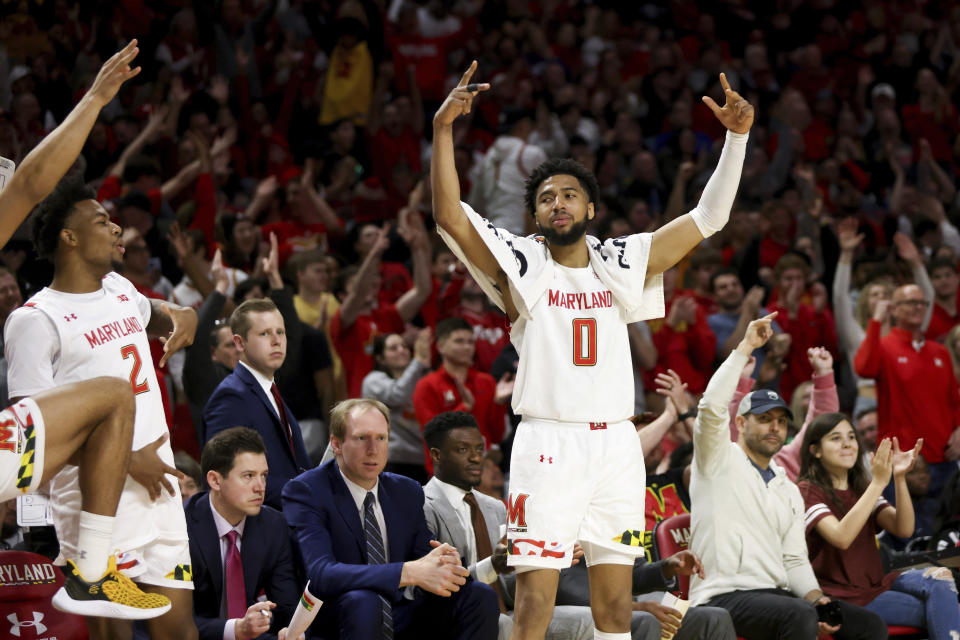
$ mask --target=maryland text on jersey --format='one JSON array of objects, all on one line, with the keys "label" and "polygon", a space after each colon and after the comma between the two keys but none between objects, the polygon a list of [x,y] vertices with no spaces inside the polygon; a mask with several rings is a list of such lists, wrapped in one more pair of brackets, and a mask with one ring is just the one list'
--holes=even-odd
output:
[{"label": "maryland text on jersey", "polygon": [[91,331],[84,334],[89,344],[91,349],[102,344],[121,338],[125,337],[133,333],[142,333],[144,330],[139,320],[134,315],[120,320],[111,322],[103,325]]}]

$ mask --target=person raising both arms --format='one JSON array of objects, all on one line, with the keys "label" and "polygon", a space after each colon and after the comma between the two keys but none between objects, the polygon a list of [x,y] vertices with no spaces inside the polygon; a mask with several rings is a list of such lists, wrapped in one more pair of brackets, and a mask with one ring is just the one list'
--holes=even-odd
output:
[{"label": "person raising both arms", "polygon": [[560,569],[570,566],[575,542],[582,543],[590,578],[595,638],[617,640],[630,638],[632,570],[635,558],[643,553],[644,505],[644,472],[640,442],[631,421],[634,391],[627,328],[629,323],[665,315],[661,274],[707,237],[720,230],[727,221],[739,182],[748,134],[754,119],[754,108],[731,88],[721,73],[726,102],[722,108],[707,96],[703,100],[728,130],[721,157],[697,207],[652,233],[631,235],[602,242],[585,234],[600,199],[596,178],[579,163],[566,159],[549,160],[532,171],[525,188],[524,205],[540,235],[524,238],[494,227],[460,199],[460,185],[454,161],[453,126],[455,119],[471,110],[474,99],[491,85],[469,83],[478,66],[474,61],[435,115],[431,172],[434,215],[442,238],[512,322],[511,338],[520,356],[512,402],[515,414],[524,416],[513,444],[508,519],[508,563],[518,570],[513,640],[542,639],[551,619]]}]

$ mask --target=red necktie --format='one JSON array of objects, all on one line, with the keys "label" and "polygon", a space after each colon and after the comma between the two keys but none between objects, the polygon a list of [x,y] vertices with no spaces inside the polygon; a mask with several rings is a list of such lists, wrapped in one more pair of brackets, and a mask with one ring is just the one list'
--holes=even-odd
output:
[{"label": "red necktie", "polygon": [[243,570],[240,552],[237,546],[238,533],[234,530],[230,530],[226,535],[228,541],[228,545],[225,560],[225,571],[227,611],[228,618],[243,618],[247,610]]},{"label": "red necktie", "polygon": [[279,416],[285,433],[287,437],[291,453],[296,460],[296,456],[292,434],[292,430],[290,426],[287,418],[284,404],[277,385],[274,381],[271,387],[271,392],[276,403]]}]

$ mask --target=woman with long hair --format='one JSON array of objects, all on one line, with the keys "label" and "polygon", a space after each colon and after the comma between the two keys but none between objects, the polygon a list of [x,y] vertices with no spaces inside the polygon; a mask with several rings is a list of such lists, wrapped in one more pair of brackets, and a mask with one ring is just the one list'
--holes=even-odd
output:
[{"label": "woman with long hair", "polygon": [[[859,458],[863,449],[858,433],[842,413],[828,413],[815,418],[804,435],[799,486],[806,508],[805,516],[806,536],[811,563],[825,594],[866,608],[876,613],[889,625],[904,625],[926,629],[931,640],[950,640],[952,633],[960,633],[960,608],[950,569],[936,568],[884,574],[875,536],[882,528],[899,537],[910,537],[914,528],[914,512],[905,476],[913,467],[922,445],[921,438],[912,450],[901,451],[896,438],[882,440],[870,461],[870,473]],[[897,506],[892,505],[881,496],[893,476]]]},{"label": "woman with long hair", "polygon": [[430,369],[432,336],[431,329],[420,330],[412,352],[400,334],[381,334],[374,337],[372,353],[375,368],[362,381],[362,397],[376,399],[384,403],[391,410],[391,421],[388,446],[388,460],[385,470],[412,478],[423,484],[428,480],[425,464],[425,452],[421,429],[415,415],[413,405],[413,393],[417,383]]}]

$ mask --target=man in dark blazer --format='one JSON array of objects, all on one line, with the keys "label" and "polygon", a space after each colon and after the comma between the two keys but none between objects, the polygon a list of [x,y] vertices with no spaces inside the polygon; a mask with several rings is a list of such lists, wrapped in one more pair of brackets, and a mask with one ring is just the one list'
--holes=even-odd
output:
[{"label": "man in dark blazer", "polygon": [[[267,464],[263,440],[256,431],[245,427],[235,427],[218,433],[206,444],[201,456],[201,467],[211,491],[191,496],[184,506],[189,537],[194,589],[194,616],[200,640],[269,638],[288,623],[302,591],[296,576],[291,541],[283,515],[268,506],[262,506],[267,476]],[[264,591],[268,600],[262,603],[256,599]]]},{"label": "man in dark blazer", "polygon": [[455,638],[465,640],[494,640],[497,636],[498,608],[496,594],[488,585],[469,579],[469,572],[460,564],[460,552],[447,544],[433,543],[423,513],[424,493],[418,482],[384,471],[389,433],[389,410],[380,402],[367,399],[352,399],[339,403],[331,413],[330,430],[335,459],[290,481],[283,490],[284,515],[294,531],[312,593],[325,602],[313,630],[344,640],[379,640],[411,638]]},{"label": "man in dark blazer", "polygon": [[281,510],[281,490],[286,482],[311,467],[299,425],[280,394],[274,381],[274,375],[286,358],[286,334],[283,318],[272,301],[265,299],[254,299],[242,303],[231,315],[230,324],[240,356],[239,362],[232,373],[223,380],[211,396],[204,410],[204,420],[207,440],[220,431],[239,425],[247,425],[256,430],[264,440],[269,471],[267,482],[265,504]]}]

